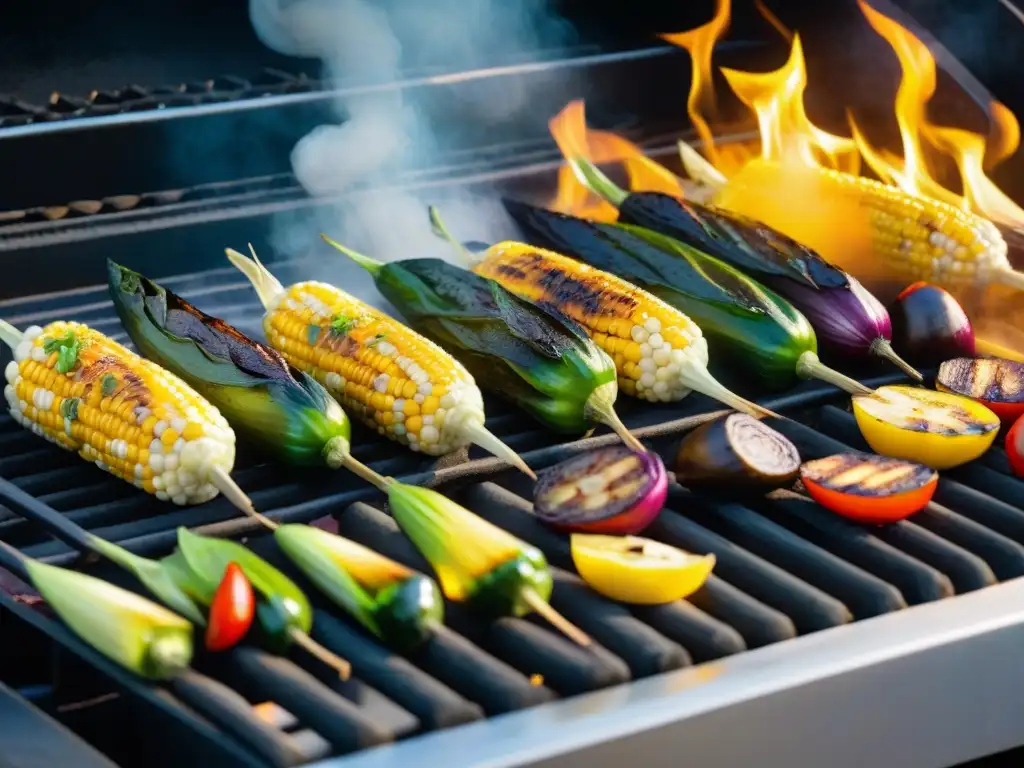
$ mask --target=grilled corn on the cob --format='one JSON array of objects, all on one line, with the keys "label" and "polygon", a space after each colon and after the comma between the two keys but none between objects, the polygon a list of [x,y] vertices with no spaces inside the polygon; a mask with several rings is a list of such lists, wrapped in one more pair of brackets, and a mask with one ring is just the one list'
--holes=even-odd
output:
[{"label": "grilled corn on the cob", "polygon": [[437,345],[383,313],[338,288],[316,281],[299,282],[286,289],[258,260],[227,249],[229,260],[249,278],[266,310],[263,325],[269,342],[290,364],[314,377],[352,414],[387,437],[429,455],[443,455],[473,442],[531,475],[533,474],[517,454],[486,429],[482,394],[465,367]]},{"label": "grilled corn on the cob", "polygon": [[43,328],[34,325],[23,333],[0,320],[0,338],[14,351],[14,360],[6,366],[4,394],[15,422],[67,450],[76,451],[82,458],[162,499],[181,505],[204,503],[224,489],[234,503],[249,503],[228,477],[235,459],[235,435],[219,411],[178,378],[93,329],[79,323],[56,321]]},{"label": "grilled corn on the cob", "polygon": [[681,400],[693,389],[753,416],[775,415],[728,390],[707,372],[708,348],[701,331],[687,316],[654,296],[615,276],[556,253],[517,242],[502,242],[491,247],[473,267],[473,271],[498,282],[509,291],[530,301],[548,304],[583,326],[591,337],[615,362],[621,391],[652,402]]},{"label": "grilled corn on the cob", "polygon": [[[1007,245],[997,227],[986,219],[943,201],[909,195],[898,188],[874,180],[824,168],[815,169],[815,192],[821,195],[826,211],[832,199],[842,205],[851,203],[865,215],[874,257],[885,272],[907,281],[926,280],[952,290],[981,288],[995,281],[1024,290],[1024,275],[1013,270],[1007,258]],[[754,187],[766,194],[778,195],[787,185],[784,168],[775,163],[754,161],[735,177],[721,185],[712,199],[713,203],[786,231],[786,224],[765,219],[770,207],[751,205],[757,197],[742,193]],[[738,187],[747,187],[738,194],[731,194]],[[786,232],[795,237],[800,233]]]}]

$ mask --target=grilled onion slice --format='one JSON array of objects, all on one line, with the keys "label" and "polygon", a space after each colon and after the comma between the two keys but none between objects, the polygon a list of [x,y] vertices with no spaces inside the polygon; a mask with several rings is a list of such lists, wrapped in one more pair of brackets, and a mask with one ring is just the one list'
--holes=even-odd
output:
[{"label": "grilled onion slice", "polygon": [[540,472],[534,495],[534,513],[543,521],[561,530],[609,534],[635,534],[647,527],[659,513],[667,497],[667,478],[664,465],[658,455],[652,452],[638,453],[623,445],[589,451]]},{"label": "grilled onion slice", "polygon": [[951,468],[978,458],[992,445],[1000,425],[999,417],[981,403],[952,393],[930,391],[906,386],[886,386],[878,389],[871,395],[852,397],[853,410],[859,429],[872,450],[881,455],[917,462],[938,470]]},{"label": "grilled onion slice", "polygon": [[995,413],[1008,427],[1024,413],[1024,363],[994,358],[975,359],[969,358],[958,358],[943,362],[939,368],[936,384],[938,390],[958,394],[978,401]]},{"label": "grilled onion slice", "polygon": [[834,455],[805,463],[800,471],[801,479],[810,496],[822,506],[840,515],[862,523],[883,524],[899,521],[920,510],[931,500],[937,486],[938,474],[932,469],[921,464],[859,452],[848,452]]}]

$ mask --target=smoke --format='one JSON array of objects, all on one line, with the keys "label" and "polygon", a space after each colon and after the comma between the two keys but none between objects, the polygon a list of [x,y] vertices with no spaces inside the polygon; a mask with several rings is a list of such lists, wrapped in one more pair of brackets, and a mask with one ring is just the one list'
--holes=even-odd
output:
[{"label": "smoke", "polygon": [[[485,67],[535,56],[539,49],[572,43],[573,29],[546,8],[547,0],[434,0],[424,4],[391,0],[250,0],[250,17],[256,33],[267,46],[287,55],[321,58],[328,81],[343,92],[335,105],[339,123],[320,126],[301,139],[292,151],[291,164],[297,179],[311,196],[332,202],[277,218],[270,241],[275,252],[289,257],[313,248],[320,230],[383,261],[427,255],[456,258],[454,251],[430,234],[426,206],[437,202],[450,230],[459,238],[488,241],[514,233],[493,194],[444,191],[443,200],[428,191],[412,192],[397,183],[399,177],[435,167],[452,149],[485,142],[489,131],[497,127],[506,130],[529,117],[529,91],[514,77],[478,84],[390,87],[395,81]],[[344,260],[324,256],[333,277]]]}]

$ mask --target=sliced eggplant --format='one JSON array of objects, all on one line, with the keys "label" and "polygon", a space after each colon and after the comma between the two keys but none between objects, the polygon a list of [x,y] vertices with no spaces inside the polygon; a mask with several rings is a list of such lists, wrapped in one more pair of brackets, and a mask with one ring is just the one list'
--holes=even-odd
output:
[{"label": "sliced eggplant", "polygon": [[710,488],[745,492],[770,490],[790,485],[795,480],[800,467],[801,459],[795,446],[785,437],[761,421],[741,413],[732,413],[698,427],[684,438],[677,452],[675,466],[676,479],[680,484],[693,488]]}]

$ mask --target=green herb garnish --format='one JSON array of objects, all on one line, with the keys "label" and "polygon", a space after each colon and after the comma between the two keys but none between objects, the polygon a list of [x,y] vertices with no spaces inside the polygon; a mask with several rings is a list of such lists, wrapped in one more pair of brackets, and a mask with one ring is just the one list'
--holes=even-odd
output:
[{"label": "green herb garnish", "polygon": [[78,420],[78,411],[80,403],[80,398],[68,398],[63,400],[60,407],[60,412],[63,418],[72,421]]},{"label": "green herb garnish", "polygon": [[108,397],[114,394],[117,387],[117,380],[116,375],[109,373],[103,375],[101,382],[101,389],[103,397]]},{"label": "green herb garnish", "polygon": [[343,314],[339,314],[330,322],[330,329],[333,334],[340,335],[345,335],[356,325],[357,320],[349,317]]},{"label": "green herb garnish", "polygon": [[47,355],[57,352],[58,356],[56,367],[57,373],[66,374],[72,370],[76,364],[81,347],[81,343],[73,332],[69,331],[65,337],[57,339],[47,339],[43,347],[44,351]]},{"label": "green herb garnish", "polygon": [[365,342],[365,346],[369,347],[373,347],[386,339],[387,335],[383,333],[378,333],[371,338]]},{"label": "green herb garnish", "polygon": [[319,325],[311,324],[307,326],[307,341],[310,346],[314,346],[316,343],[321,330]]}]

